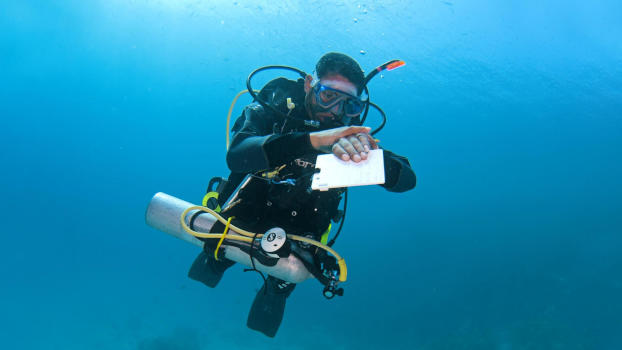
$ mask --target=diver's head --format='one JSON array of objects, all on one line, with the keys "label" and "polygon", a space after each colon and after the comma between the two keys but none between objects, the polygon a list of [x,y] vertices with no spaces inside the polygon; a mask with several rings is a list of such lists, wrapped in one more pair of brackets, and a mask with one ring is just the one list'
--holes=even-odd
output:
[{"label": "diver's head", "polygon": [[311,119],[320,122],[320,128],[330,128],[339,126],[348,125],[364,111],[365,103],[360,98],[364,88],[365,80],[364,74],[358,63],[349,56],[339,53],[332,52],[324,55],[316,64],[315,76],[308,75],[305,80],[304,88],[306,93],[305,100],[305,107]]}]

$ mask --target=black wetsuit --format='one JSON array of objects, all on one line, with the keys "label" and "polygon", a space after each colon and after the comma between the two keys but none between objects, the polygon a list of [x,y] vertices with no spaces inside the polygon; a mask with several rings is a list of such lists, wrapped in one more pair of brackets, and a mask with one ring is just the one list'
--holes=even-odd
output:
[{"label": "black wetsuit", "polygon": [[[221,203],[225,200],[247,174],[276,168],[285,165],[280,174],[296,181],[296,186],[303,191],[296,192],[286,190],[287,186],[275,191],[274,198],[266,199],[279,205],[283,209],[275,212],[281,216],[272,218],[262,218],[264,222],[281,226],[298,234],[311,233],[316,236],[324,232],[333,218],[337,215],[337,210],[343,189],[332,189],[328,191],[304,191],[310,187],[310,182],[317,155],[321,153],[313,148],[310,142],[309,132],[319,130],[304,126],[303,121],[309,117],[304,107],[304,80],[294,81],[280,78],[272,81],[263,88],[259,96],[270,105],[286,114],[286,98],[291,97],[297,107],[291,112],[291,118],[287,119],[256,103],[247,106],[233,127],[234,135],[227,156],[227,163],[232,172],[229,178],[229,183],[221,195]],[[417,179],[407,159],[384,149],[385,184],[380,185],[393,192],[403,192],[413,188]],[[280,214],[296,212],[295,220],[290,214],[286,217]]]},{"label": "black wetsuit", "polygon": [[[227,154],[227,163],[232,172],[225,187],[218,196],[221,207],[247,175],[280,168],[278,175],[261,195],[266,198],[254,198],[254,205],[234,214],[237,225],[261,233],[274,226],[282,227],[287,233],[310,236],[318,240],[328,227],[331,220],[336,221],[339,214],[338,208],[344,189],[333,189],[326,191],[310,191],[310,184],[318,152],[311,146],[309,133],[317,130],[305,126],[304,121],[308,116],[304,106],[304,80],[292,81],[280,77],[268,83],[259,94],[260,98],[287,115],[286,100],[289,96],[297,106],[291,111],[290,118],[285,118],[255,102],[247,107],[232,127],[235,133]],[[272,337],[276,334],[282,320],[286,299],[296,286],[270,276],[255,298],[248,317],[248,327]],[[394,192],[402,192],[414,188],[416,181],[415,175],[406,158],[384,150],[385,173],[385,189]],[[197,271],[205,271],[204,263],[210,265],[212,275],[208,275],[201,281],[214,288],[223,272],[234,262],[215,263],[209,254],[200,255],[193,266]]]}]

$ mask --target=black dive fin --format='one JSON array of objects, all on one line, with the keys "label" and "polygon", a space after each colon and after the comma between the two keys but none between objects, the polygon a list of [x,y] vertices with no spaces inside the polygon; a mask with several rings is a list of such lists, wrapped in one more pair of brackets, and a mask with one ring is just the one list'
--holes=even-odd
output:
[{"label": "black dive fin", "polygon": [[295,284],[285,282],[279,279],[269,276],[264,284],[257,294],[252,305],[247,322],[247,326],[251,329],[258,331],[270,337],[274,337],[276,334],[282,321],[287,297],[291,294],[295,286]]},{"label": "black dive fin", "polygon": [[219,283],[226,269],[227,269],[234,264],[234,262],[223,258],[216,261],[213,255],[209,255],[204,252],[201,252],[194,261],[188,273],[188,277],[194,280],[201,282],[207,286],[213,288]]}]

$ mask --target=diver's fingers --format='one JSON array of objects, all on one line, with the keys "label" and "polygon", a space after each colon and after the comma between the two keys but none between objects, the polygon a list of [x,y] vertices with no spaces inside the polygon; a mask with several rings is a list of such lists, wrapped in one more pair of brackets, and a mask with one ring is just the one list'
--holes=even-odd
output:
[{"label": "diver's fingers", "polygon": [[350,156],[348,154],[339,143],[335,143],[332,147],[332,152],[335,156],[344,161],[346,161],[350,160]]},{"label": "diver's fingers", "polygon": [[367,153],[366,153],[369,149],[369,148],[366,150],[363,143],[361,141],[358,136],[359,134],[355,135],[352,135],[347,137],[347,139],[352,145],[363,160],[367,158]]},{"label": "diver's fingers", "polygon": [[[362,146],[364,152],[369,152],[372,148],[372,139],[369,134],[363,133],[359,133],[355,135]],[[366,154],[365,157],[366,159]]]},{"label": "diver's fingers", "polygon": [[364,134],[356,134],[364,145],[366,144],[363,142],[367,142],[371,149],[377,149],[379,148],[377,143],[380,141],[376,139],[371,135],[367,133],[362,133]]},{"label": "diver's fingers", "polygon": [[362,158],[354,146],[348,139],[344,138],[340,138],[338,142],[338,143],[348,154],[350,158],[351,159],[356,162],[360,162]]}]

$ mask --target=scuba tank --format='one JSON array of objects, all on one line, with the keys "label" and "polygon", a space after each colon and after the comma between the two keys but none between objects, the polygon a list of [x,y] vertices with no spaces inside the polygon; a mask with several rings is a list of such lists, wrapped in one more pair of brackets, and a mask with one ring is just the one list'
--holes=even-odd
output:
[{"label": "scuba tank", "polygon": [[[338,283],[346,280],[347,272],[344,260],[331,248],[309,238],[287,234],[282,228],[274,227],[261,234],[248,232],[231,224],[224,233],[209,233],[214,226],[223,219],[218,213],[208,208],[201,207],[161,192],[154,195],[146,209],[145,220],[149,226],[200,247],[206,243],[201,239],[216,238],[220,239],[216,254],[288,282],[299,283],[313,277],[317,278],[324,286],[324,295],[328,298],[343,294],[343,289],[338,288]],[[319,264],[308,251],[301,248],[302,244],[312,245],[325,250],[332,255],[320,254],[324,260]]]}]

